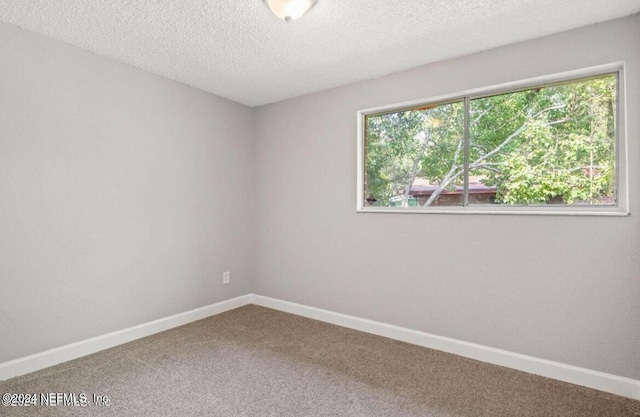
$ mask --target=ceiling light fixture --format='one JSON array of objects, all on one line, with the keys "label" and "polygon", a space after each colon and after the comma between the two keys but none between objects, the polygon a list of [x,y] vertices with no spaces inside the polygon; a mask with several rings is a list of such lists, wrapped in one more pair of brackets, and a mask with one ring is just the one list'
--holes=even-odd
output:
[{"label": "ceiling light fixture", "polygon": [[264,0],[274,14],[288,23],[300,17],[313,7],[317,0]]}]

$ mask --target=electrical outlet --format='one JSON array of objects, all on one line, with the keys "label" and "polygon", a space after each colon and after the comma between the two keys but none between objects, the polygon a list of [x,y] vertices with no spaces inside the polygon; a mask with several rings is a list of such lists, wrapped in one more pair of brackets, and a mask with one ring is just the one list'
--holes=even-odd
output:
[{"label": "electrical outlet", "polygon": [[225,271],[223,274],[223,284],[229,284],[230,282],[230,273],[229,271]]}]

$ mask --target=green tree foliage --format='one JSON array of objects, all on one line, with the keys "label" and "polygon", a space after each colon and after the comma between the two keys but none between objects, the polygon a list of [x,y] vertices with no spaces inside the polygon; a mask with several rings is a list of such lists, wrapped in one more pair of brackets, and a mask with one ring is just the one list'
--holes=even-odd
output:
[{"label": "green tree foliage", "polygon": [[[469,176],[481,178],[484,185],[497,188],[495,202],[501,204],[610,204],[614,203],[615,153],[615,106],[616,77],[612,75],[593,79],[469,100]],[[423,205],[431,205],[442,192],[464,184],[464,102],[458,101],[384,114],[367,116],[365,146],[365,194],[377,198],[377,205],[389,205],[390,199],[401,197],[405,204],[410,195],[410,188],[416,178],[422,178],[437,188]]]}]

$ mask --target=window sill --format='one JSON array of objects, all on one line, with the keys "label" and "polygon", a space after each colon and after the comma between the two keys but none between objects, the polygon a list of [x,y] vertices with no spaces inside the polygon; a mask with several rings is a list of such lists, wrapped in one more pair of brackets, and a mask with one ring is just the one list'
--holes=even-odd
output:
[{"label": "window sill", "polygon": [[580,210],[573,208],[559,208],[555,209],[532,207],[504,207],[500,208],[490,207],[452,207],[448,208],[442,207],[431,207],[422,209],[410,208],[365,207],[359,207],[356,212],[361,213],[427,214],[486,215],[508,215],[563,216],[590,216],[613,217],[627,217],[631,214],[626,210],[611,207]]}]

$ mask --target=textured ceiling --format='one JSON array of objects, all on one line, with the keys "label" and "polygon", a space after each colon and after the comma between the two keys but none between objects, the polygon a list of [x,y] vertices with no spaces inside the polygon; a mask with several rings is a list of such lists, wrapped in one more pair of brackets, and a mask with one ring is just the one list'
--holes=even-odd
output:
[{"label": "textured ceiling", "polygon": [[250,106],[257,106],[394,72],[441,60],[640,12],[639,0],[320,0],[308,14],[290,24],[276,18],[260,0],[0,0],[0,20],[64,41]]}]

